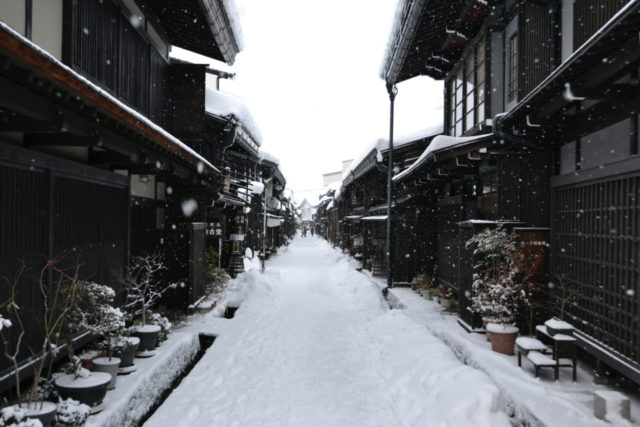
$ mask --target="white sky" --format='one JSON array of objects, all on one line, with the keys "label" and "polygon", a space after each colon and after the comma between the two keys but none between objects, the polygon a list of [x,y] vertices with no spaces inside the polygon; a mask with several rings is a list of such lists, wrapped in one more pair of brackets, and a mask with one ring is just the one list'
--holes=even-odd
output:
[{"label": "white sky", "polygon": [[[239,11],[245,46],[231,69],[237,74],[234,81],[222,82],[221,89],[239,95],[250,109],[263,135],[262,148],[280,159],[280,167],[299,201],[305,196],[314,205],[322,188],[322,174],[341,170],[341,161],[357,157],[372,140],[389,135],[389,102],[384,82],[378,76],[398,0],[235,0]],[[442,123],[442,84],[425,77],[420,77],[398,85],[399,93],[396,99],[396,136]]]}]

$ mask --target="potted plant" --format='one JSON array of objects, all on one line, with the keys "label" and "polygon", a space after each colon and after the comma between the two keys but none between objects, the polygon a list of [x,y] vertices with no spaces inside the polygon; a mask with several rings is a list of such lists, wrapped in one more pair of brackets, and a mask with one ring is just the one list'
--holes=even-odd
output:
[{"label": "potted plant", "polygon": [[91,370],[97,372],[108,372],[111,376],[111,381],[107,389],[114,389],[115,387],[120,359],[114,356],[114,342],[121,336],[125,326],[124,315],[120,309],[112,306],[115,296],[115,291],[110,287],[91,282],[79,281],[75,289],[76,301],[69,311],[68,320],[69,338],[82,331],[88,331],[101,337],[100,346],[104,357],[93,358]]},{"label": "potted plant", "polygon": [[138,322],[131,328],[132,334],[140,339],[136,357],[149,357],[155,354],[154,350],[158,336],[162,330],[161,326],[147,323],[149,310],[166,290],[177,287],[177,283],[162,287],[157,277],[161,271],[166,270],[166,266],[163,264],[161,255],[157,253],[150,255],[133,257],[130,265],[127,269],[124,281],[124,287],[127,294],[125,303],[123,307],[127,312],[130,320],[137,318]]},{"label": "potted plant", "polygon": [[514,344],[519,330],[515,325],[517,315],[521,305],[526,304],[527,300],[524,284],[519,276],[516,237],[513,233],[508,232],[501,226],[485,229],[471,238],[466,243],[467,248],[472,247],[475,260],[471,298],[471,310],[481,314],[494,351],[510,355],[514,355]]},{"label": "potted plant", "polygon": [[437,287],[438,300],[443,309],[447,310],[451,308],[453,301],[453,294],[452,290],[447,284],[442,283]]},{"label": "potted plant", "polygon": [[25,310],[18,305],[18,292],[21,283],[25,278],[26,267],[23,263],[14,277],[3,277],[3,282],[8,288],[9,298],[1,305],[8,310],[5,318],[0,315],[0,338],[3,344],[5,356],[13,366],[15,389],[17,403],[4,409],[1,417],[38,419],[44,426],[53,425],[57,404],[44,400],[40,386],[42,378],[49,372],[54,359],[59,350],[59,338],[69,312],[74,303],[79,267],[77,262],[69,269],[63,269],[58,266],[69,253],[64,252],[54,258],[46,260],[35,281],[38,292],[42,297],[42,306],[38,315],[41,319],[41,344],[39,349],[28,348],[35,363],[31,364],[32,386],[25,396],[21,388],[20,359],[24,357],[22,346],[26,331],[22,318]]},{"label": "potted plant", "polygon": [[412,289],[418,293],[422,296],[427,299],[432,299],[433,281],[432,277],[426,273],[422,273],[415,276],[412,281]]},{"label": "potted plant", "polygon": [[64,368],[62,374],[57,375],[54,383],[57,390],[62,399],[73,399],[89,406],[92,414],[99,412],[103,409],[102,403],[112,378],[111,374],[104,372],[91,372],[83,368],[78,356],[72,356],[70,361]]},{"label": "potted plant", "polygon": [[66,399],[58,401],[56,415],[57,425],[74,427],[83,425],[90,414],[91,408],[87,405],[72,399]]}]

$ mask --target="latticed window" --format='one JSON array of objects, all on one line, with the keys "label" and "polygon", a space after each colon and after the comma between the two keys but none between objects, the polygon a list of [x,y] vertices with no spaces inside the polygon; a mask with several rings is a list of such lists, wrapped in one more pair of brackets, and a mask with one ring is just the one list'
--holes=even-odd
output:
[{"label": "latticed window", "polygon": [[518,70],[518,35],[516,31],[509,40],[508,52],[509,56],[508,85],[507,97],[508,103],[517,100]]},{"label": "latticed window", "polygon": [[461,65],[447,86],[449,99],[449,134],[458,136],[485,120],[485,78],[486,74],[485,67],[485,41],[483,37],[463,60]]}]

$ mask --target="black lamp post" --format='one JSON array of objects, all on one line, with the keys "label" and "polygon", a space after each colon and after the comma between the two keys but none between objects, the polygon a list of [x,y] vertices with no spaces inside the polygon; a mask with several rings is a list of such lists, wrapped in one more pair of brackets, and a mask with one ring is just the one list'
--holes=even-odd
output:
[{"label": "black lamp post", "polygon": [[393,277],[392,254],[393,245],[392,244],[392,200],[393,178],[393,163],[394,111],[394,101],[398,91],[396,86],[390,83],[387,83],[387,90],[390,101],[390,126],[389,137],[387,179],[388,177],[387,190],[387,224],[386,247],[386,257],[387,287],[385,290],[385,296],[387,291],[387,290],[393,287]]}]

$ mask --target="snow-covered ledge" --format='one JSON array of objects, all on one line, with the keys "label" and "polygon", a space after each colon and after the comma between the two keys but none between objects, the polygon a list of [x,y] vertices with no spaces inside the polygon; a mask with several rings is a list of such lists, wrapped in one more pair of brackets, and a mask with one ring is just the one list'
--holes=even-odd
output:
[{"label": "snow-covered ledge", "polygon": [[147,413],[160,398],[163,392],[169,388],[172,383],[186,368],[195,357],[200,348],[198,333],[189,332],[174,332],[169,335],[169,339],[158,347],[156,356],[144,359],[136,358],[135,363],[137,370],[131,374],[118,377],[116,389],[108,392],[103,402],[104,410],[88,419],[85,426],[121,426],[138,424]]}]

